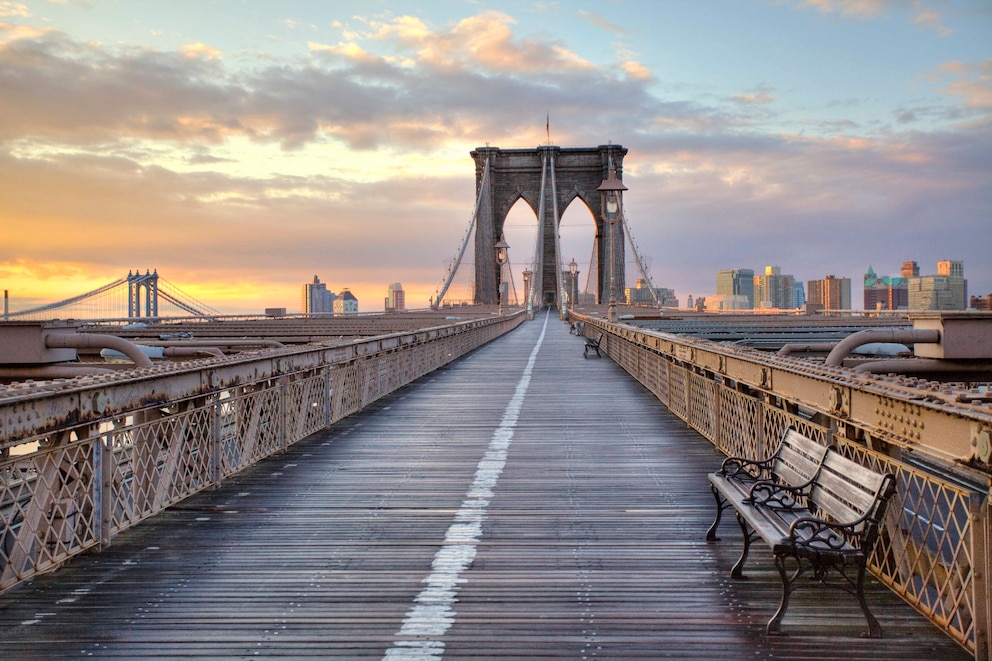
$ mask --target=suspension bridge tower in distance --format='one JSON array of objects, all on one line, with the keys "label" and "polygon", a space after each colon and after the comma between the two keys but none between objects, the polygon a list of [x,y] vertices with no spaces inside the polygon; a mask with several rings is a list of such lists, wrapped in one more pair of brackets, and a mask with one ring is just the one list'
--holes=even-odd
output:
[{"label": "suspension bridge tower in distance", "polygon": [[605,223],[606,211],[600,187],[614,169],[616,178],[622,179],[622,163],[628,149],[610,144],[587,148],[565,148],[545,144],[534,149],[501,149],[497,147],[480,147],[471,152],[476,164],[475,259],[475,282],[474,303],[479,304],[496,304],[500,268],[493,248],[502,235],[507,214],[519,199],[524,199],[537,216],[538,230],[531,290],[534,305],[561,305],[564,298],[559,226],[565,209],[578,197],[592,213],[596,226],[596,243],[597,301],[604,302],[610,297],[610,273],[615,275],[614,287],[620,292],[624,292],[624,228],[622,223],[613,233]]},{"label": "suspension bridge tower in distance", "polygon": [[[158,317],[158,278],[157,269],[152,273],[147,272],[143,275],[136,271],[133,273],[129,271],[127,278],[128,296],[128,318],[149,318]],[[144,300],[144,316],[142,312],[142,300]]]}]

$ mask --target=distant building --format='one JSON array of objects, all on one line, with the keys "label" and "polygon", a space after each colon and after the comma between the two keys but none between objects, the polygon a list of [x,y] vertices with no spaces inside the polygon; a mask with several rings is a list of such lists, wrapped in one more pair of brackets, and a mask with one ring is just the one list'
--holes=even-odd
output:
[{"label": "distant building", "polygon": [[405,293],[401,283],[397,282],[389,285],[384,308],[386,312],[402,312],[406,310],[405,303]]},{"label": "distant building", "polygon": [[764,275],[754,275],[754,301],[757,308],[765,307],[785,310],[794,308],[794,276],[781,274],[780,266],[766,266]]},{"label": "distant building", "polygon": [[800,309],[807,304],[807,300],[805,290],[802,281],[794,281],[793,298],[793,309]]},{"label": "distant building", "polygon": [[976,296],[969,297],[969,308],[981,311],[992,311],[992,293],[984,297]]},{"label": "distant building", "polygon": [[699,306],[698,301],[702,300],[705,311],[714,311],[745,310],[752,309],[752,305],[747,296],[739,294],[735,295],[728,295],[718,294],[713,296],[701,297],[697,299],[697,310]]},{"label": "distant building", "polygon": [[338,294],[334,301],[334,314],[351,314],[359,311],[357,298],[352,294],[347,287],[342,292]]},{"label": "distant building", "polygon": [[317,275],[314,275],[312,283],[307,283],[303,285],[302,289],[301,312],[306,315],[330,315],[334,313],[335,307],[334,305],[336,296],[333,292],[328,291],[325,283],[321,283]]},{"label": "distant building", "polygon": [[718,271],[717,277],[716,294],[726,296],[734,296],[736,295],[745,296],[750,304],[745,308],[734,308],[737,309],[750,309],[754,307],[755,298],[754,291],[754,274],[753,269],[726,269]]},{"label": "distant building", "polygon": [[851,310],[851,278],[837,278],[832,275],[827,275],[823,280],[811,280],[807,282],[808,296],[807,305],[814,306],[818,309],[833,310]]},{"label": "distant building", "polygon": [[[864,310],[902,310],[908,308],[908,278],[913,276],[890,277],[886,276],[877,276],[870,265],[865,275],[863,286]],[[902,274],[916,272],[918,276],[918,267],[915,262],[904,262],[902,269]]]},{"label": "distant building", "polygon": [[963,310],[968,302],[967,291],[967,281],[964,277],[963,261],[944,260],[937,263],[938,275],[907,277],[908,299],[908,309],[913,310]]},{"label": "distant building", "polygon": [[667,288],[654,288],[654,296],[652,296],[651,289],[648,284],[644,279],[638,278],[634,288],[626,288],[624,291],[626,303],[630,305],[654,305],[656,297],[660,307],[678,307],[678,299],[676,298],[674,290]]},{"label": "distant building", "polygon": [[905,261],[902,266],[900,275],[905,278],[912,277],[920,275],[919,271],[919,267],[916,261]]}]

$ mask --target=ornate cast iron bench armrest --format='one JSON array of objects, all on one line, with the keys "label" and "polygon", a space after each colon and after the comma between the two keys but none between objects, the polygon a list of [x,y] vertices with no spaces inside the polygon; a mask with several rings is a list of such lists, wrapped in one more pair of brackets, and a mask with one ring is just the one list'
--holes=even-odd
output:
[{"label": "ornate cast iron bench armrest", "polygon": [[860,541],[860,532],[865,521],[864,517],[856,521],[840,523],[811,516],[803,516],[792,522],[789,529],[789,541],[797,547],[820,552],[847,550],[861,552],[860,544],[852,544],[851,539]]},{"label": "ornate cast iron bench armrest", "polygon": [[766,507],[770,509],[792,511],[806,509],[805,497],[808,493],[809,483],[802,485],[795,486],[777,483],[771,480],[758,480],[753,484],[748,495],[743,501],[749,504]]},{"label": "ornate cast iron bench armrest", "polygon": [[761,477],[769,474],[773,465],[774,458],[768,458],[761,460],[751,460],[741,457],[728,457],[722,462],[719,473],[733,479],[745,481],[754,481],[762,478]]}]

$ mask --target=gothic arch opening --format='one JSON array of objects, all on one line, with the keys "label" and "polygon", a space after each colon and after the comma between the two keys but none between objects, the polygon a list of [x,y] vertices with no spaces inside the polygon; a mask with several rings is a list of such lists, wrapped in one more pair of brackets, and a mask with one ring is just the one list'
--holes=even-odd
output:
[{"label": "gothic arch opening", "polygon": [[[563,274],[565,281],[565,294],[578,305],[592,304],[596,302],[596,291],[597,257],[596,253],[597,225],[593,210],[587,202],[579,196],[575,196],[569,203],[561,217],[559,228]],[[576,265],[574,278],[572,274],[571,264],[574,260]]]},{"label": "gothic arch opening", "polygon": [[536,212],[531,208],[528,202],[521,197],[516,200],[511,206],[505,217],[503,228],[503,235],[509,247],[509,274],[512,284],[508,291],[509,300],[513,302],[516,297],[518,304],[524,304],[523,272],[533,269],[537,244],[538,221]]}]

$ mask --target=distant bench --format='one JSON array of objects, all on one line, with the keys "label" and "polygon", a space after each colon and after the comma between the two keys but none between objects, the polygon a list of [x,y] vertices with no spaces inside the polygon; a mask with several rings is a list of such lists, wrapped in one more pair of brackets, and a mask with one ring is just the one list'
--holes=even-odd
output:
[{"label": "distant bench", "polygon": [[[705,536],[708,541],[718,541],[716,534],[724,509],[734,508],[743,536],[743,550],[731,573],[733,578],[741,578],[752,541],[760,538],[771,548],[783,585],[781,604],[766,626],[767,634],[779,634],[791,593],[803,585],[797,581],[808,571],[816,581],[806,582],[839,588],[855,596],[868,623],[870,637],[881,637],[881,627],[867,606],[863,588],[867,559],[874,546],[887,502],[893,493],[895,481],[892,475],[874,472],[789,428],[775,451],[767,458],[755,461],[737,457],[726,458],[720,470],[708,475],[717,506],[716,518]],[[786,568],[789,557],[796,563],[793,570]],[[827,582],[832,570],[837,574],[835,581]],[[855,578],[848,575],[850,567],[856,571]]]},{"label": "distant bench", "polygon": [[597,356],[601,358],[600,348],[600,344],[603,337],[603,333],[599,333],[595,339],[590,338],[586,339],[583,352],[583,357],[588,357],[588,353],[590,350],[594,350]]}]

